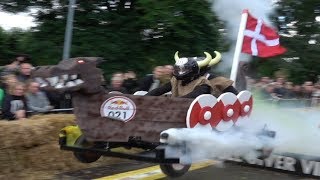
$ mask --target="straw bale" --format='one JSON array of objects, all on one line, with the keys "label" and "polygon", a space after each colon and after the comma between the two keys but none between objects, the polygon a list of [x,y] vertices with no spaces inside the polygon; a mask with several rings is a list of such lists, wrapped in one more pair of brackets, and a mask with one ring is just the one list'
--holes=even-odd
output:
[{"label": "straw bale", "polygon": [[1,129],[0,134],[0,179],[51,179],[57,173],[77,170],[92,167],[99,166],[119,160],[115,158],[100,158],[96,163],[86,164],[81,163],[74,158],[72,152],[59,150],[58,138],[59,130],[66,126],[75,124],[75,119],[74,115],[68,114],[55,114],[53,115],[37,115],[25,120],[17,121],[0,121],[0,125]]}]

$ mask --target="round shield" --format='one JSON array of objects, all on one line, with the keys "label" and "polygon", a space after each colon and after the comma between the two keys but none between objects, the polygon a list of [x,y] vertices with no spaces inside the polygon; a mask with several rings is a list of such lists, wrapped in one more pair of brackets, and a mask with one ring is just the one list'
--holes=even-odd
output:
[{"label": "round shield", "polygon": [[250,115],[252,111],[253,105],[253,99],[252,95],[250,91],[241,91],[238,95],[238,97],[237,95],[239,101],[241,105],[241,109],[240,114],[242,117],[246,116],[250,116]]},{"label": "round shield", "polygon": [[236,95],[232,93],[227,92],[219,96],[218,101],[222,103],[223,108],[222,109],[222,121],[219,122],[219,124],[217,124],[216,129],[219,131],[223,131],[227,130],[232,127],[237,120],[238,120],[240,113],[240,107],[241,105],[238,100]]},{"label": "round shield", "polygon": [[245,124],[248,124],[250,120],[250,118],[249,118],[253,108],[253,99],[252,95],[250,91],[241,91],[237,96],[239,101],[241,105],[240,110],[240,116],[237,122],[236,123],[237,126],[241,126]]},{"label": "round shield", "polygon": [[188,110],[186,120],[186,124],[188,128],[203,127],[208,127],[215,128],[216,125],[221,121],[221,117],[222,107],[215,97],[209,94],[205,94],[197,97],[191,104]]}]

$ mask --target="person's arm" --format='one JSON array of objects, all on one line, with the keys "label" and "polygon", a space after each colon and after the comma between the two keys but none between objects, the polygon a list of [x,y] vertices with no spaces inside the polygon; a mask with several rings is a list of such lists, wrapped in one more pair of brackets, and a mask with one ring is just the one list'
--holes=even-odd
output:
[{"label": "person's arm", "polygon": [[223,90],[223,93],[230,92],[236,95],[238,95],[239,92],[232,86],[229,86]]},{"label": "person's arm", "polygon": [[180,97],[185,98],[195,98],[199,96],[199,95],[206,94],[211,94],[211,90],[210,86],[209,86],[205,84],[198,86],[196,86],[194,90],[186,95]]},{"label": "person's arm", "polygon": [[152,90],[145,95],[147,96],[159,96],[171,91],[172,87],[170,82],[167,83],[160,87]]}]

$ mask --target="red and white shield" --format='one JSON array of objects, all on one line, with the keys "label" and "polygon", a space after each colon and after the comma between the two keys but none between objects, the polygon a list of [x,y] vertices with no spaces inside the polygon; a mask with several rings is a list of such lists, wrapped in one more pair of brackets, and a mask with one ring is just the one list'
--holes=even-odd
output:
[{"label": "red and white shield", "polygon": [[187,113],[186,124],[188,128],[192,128],[203,127],[211,129],[215,129],[219,131],[225,131],[231,128],[232,126],[246,124],[252,111],[253,101],[251,92],[247,91],[242,91],[236,96],[235,94],[228,92],[220,95],[217,100],[214,96],[207,94],[201,95],[196,98],[191,104],[189,108]]},{"label": "red and white shield", "polygon": [[195,128],[199,127],[212,128],[210,129],[215,128],[218,123],[222,120],[221,116],[222,108],[221,103],[219,103],[215,97],[209,94],[205,94],[197,97],[191,104],[188,110],[186,120],[186,124],[188,128]]},{"label": "red and white shield", "polygon": [[232,93],[227,92],[219,96],[218,101],[222,103],[223,107],[222,112],[222,120],[216,127],[217,130],[220,131],[225,131],[232,127],[237,121],[240,115],[240,108],[241,104],[240,104],[236,95]]},{"label": "red and white shield", "polygon": [[248,91],[241,91],[237,96],[238,99],[241,105],[240,114],[240,116],[237,122],[236,123],[237,126],[241,126],[249,123],[250,119],[249,117],[250,117],[253,107],[253,100],[252,93]]}]

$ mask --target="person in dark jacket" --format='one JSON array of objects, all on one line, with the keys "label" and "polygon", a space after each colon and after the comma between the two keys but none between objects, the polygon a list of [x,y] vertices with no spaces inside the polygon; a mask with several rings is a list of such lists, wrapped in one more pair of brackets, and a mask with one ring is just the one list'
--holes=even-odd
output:
[{"label": "person in dark jacket", "polygon": [[140,81],[138,90],[141,91],[150,91],[159,87],[162,85],[161,78],[164,75],[165,71],[165,70],[163,66],[156,66],[153,71],[153,74],[150,74],[146,76]]},{"label": "person in dark jacket", "polygon": [[1,118],[8,120],[20,120],[26,118],[26,111],[27,107],[26,102],[24,95],[25,89],[24,84],[20,83],[16,83],[13,87],[10,87],[9,93],[5,96],[2,107],[2,113],[3,117]]},{"label": "person in dark jacket", "polygon": [[124,74],[124,79],[123,84],[122,86],[126,89],[127,93],[131,94],[135,93],[138,89],[138,82],[136,76],[136,74],[132,71],[128,71],[128,72]]}]

